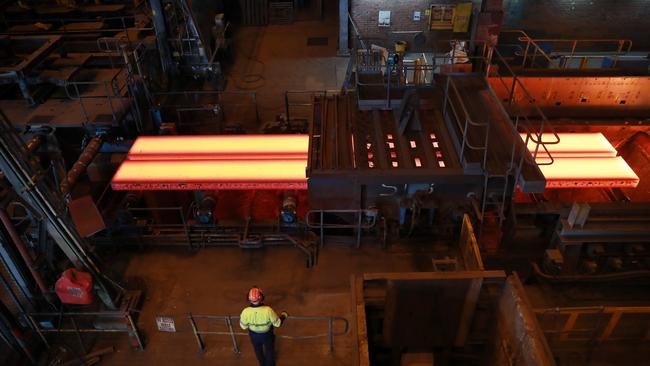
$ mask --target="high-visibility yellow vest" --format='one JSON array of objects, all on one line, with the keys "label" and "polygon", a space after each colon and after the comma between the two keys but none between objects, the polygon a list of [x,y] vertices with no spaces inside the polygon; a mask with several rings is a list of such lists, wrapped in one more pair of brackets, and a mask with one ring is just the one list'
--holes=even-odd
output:
[{"label": "high-visibility yellow vest", "polygon": [[248,329],[256,333],[266,333],[273,327],[280,327],[281,323],[281,320],[272,308],[268,306],[259,306],[257,307],[248,307],[243,310],[240,316],[240,327],[245,330]]}]

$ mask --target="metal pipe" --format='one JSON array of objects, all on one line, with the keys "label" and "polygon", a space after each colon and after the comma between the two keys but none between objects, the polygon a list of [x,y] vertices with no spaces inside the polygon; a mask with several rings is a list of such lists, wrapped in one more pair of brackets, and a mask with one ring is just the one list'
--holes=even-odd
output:
[{"label": "metal pipe", "polygon": [[238,354],[241,353],[238,346],[235,334],[233,328],[232,324],[232,320],[230,316],[226,316],[226,323],[228,327],[231,337],[233,344],[233,348],[234,352]]},{"label": "metal pipe", "polygon": [[60,185],[60,189],[64,196],[68,196],[80,176],[85,173],[87,168],[99,151],[102,145],[103,140],[103,136],[97,136],[89,142],[79,158],[68,172],[65,180]]},{"label": "metal pipe", "polygon": [[44,296],[46,298],[51,301],[51,297],[45,284],[40,274],[36,269],[36,266],[28,251],[27,247],[18,233],[15,229],[12,223],[4,209],[0,209],[0,220],[3,224],[10,237],[20,254],[28,268],[34,279],[34,280]]},{"label": "metal pipe", "polygon": [[153,18],[153,22],[160,55],[163,74],[167,74],[170,70],[172,63],[171,55],[169,45],[167,39],[166,24],[164,15],[164,11],[161,0],[151,0],[150,2]]},{"label": "metal pipe", "polygon": [[127,313],[126,318],[127,319],[132,330],[132,331],[131,335],[136,338],[140,350],[144,350],[144,345],[141,338],[135,323],[130,313]]},{"label": "metal pipe", "polygon": [[77,268],[85,268],[94,275],[98,295],[107,307],[115,309],[116,305],[114,300],[115,290],[122,290],[114,283],[110,282],[112,286],[108,287],[106,281],[111,281],[101,273],[99,268],[95,262],[88,254],[85,248],[85,243],[63,210],[64,204],[42,179],[36,179],[37,175],[33,172],[34,168],[26,159],[24,144],[19,138],[5,115],[0,110],[0,164],[0,168],[19,196],[28,202],[47,222],[47,231],[61,249]]},{"label": "metal pipe", "polygon": [[333,324],[333,319],[334,318],[330,317],[326,320],[328,320],[328,327],[329,345],[329,349],[330,353],[333,353],[334,351],[334,343]]},{"label": "metal pipe", "polygon": [[191,327],[192,327],[195,338],[199,347],[200,352],[204,352],[204,347],[203,342],[196,326],[196,324],[193,317],[191,313],[188,313],[187,316],[189,320]]}]

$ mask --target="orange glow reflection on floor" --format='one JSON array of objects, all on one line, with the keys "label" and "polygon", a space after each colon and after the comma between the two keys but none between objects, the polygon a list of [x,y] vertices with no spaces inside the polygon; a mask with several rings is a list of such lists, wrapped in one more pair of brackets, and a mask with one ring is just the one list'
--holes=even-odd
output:
[{"label": "orange glow reflection on floor", "polygon": [[247,159],[259,160],[264,159],[299,159],[306,160],[309,142],[308,135],[292,134],[294,135],[222,135],[180,136],[141,136],[136,139],[128,154],[128,160],[185,160],[208,159],[212,160]]},{"label": "orange glow reflection on floor", "polygon": [[[549,133],[542,134],[541,142],[547,142],[546,147],[553,158],[560,157],[614,157],[618,154],[615,149],[602,133],[558,133],[561,142],[552,145],[552,142],[557,141],[554,135]],[[527,146],[532,155],[538,144],[529,138]],[[542,146],[540,145],[537,152],[537,157],[546,158],[548,155]],[[520,137],[525,141],[527,135],[523,132]],[[533,135],[533,138],[538,138]]]},{"label": "orange glow reflection on floor", "polygon": [[211,189],[307,189],[307,182],[305,169],[307,160],[220,160],[134,161],[128,160],[123,162],[112,180],[111,185],[114,190],[188,190]]}]

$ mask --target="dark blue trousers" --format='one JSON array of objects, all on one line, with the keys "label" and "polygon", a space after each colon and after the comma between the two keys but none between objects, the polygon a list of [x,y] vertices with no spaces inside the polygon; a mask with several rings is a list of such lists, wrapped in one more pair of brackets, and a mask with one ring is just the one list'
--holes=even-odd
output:
[{"label": "dark blue trousers", "polygon": [[249,330],[249,335],[258,361],[261,366],[275,366],[274,357],[274,347],[275,337],[273,333],[273,329],[272,329],[266,333],[256,333]]}]

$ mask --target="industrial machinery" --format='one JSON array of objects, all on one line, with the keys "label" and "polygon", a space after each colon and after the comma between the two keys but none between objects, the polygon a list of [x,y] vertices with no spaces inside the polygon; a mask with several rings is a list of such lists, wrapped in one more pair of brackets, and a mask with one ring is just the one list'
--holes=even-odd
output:
[{"label": "industrial machinery", "polygon": [[[11,349],[16,356],[5,361],[38,363],[38,354],[65,337],[54,332],[74,334],[85,353],[81,333],[126,333],[133,348],[144,349],[138,317],[143,287],[129,282],[103,260],[112,253],[144,248],[181,247],[192,253],[228,246],[249,254],[282,245],[299,250],[308,269],[318,265],[319,253],[335,242],[355,249],[365,247],[418,249],[439,242],[448,243],[445,257],[426,259],[434,274],[356,274],[352,283],[361,360],[384,366],[414,356],[415,350],[434,348],[452,359],[476,366],[478,357],[493,351],[491,365],[501,365],[522,338],[530,344],[522,353],[544,359],[538,365],[553,365],[549,344],[539,339],[557,331],[560,344],[575,330],[576,318],[593,310],[529,304],[523,282],[534,281],[556,288],[647,279],[650,269],[650,135],[650,84],[646,60],[634,53],[628,40],[593,42],[583,49],[579,41],[535,39],[524,32],[503,30],[498,41],[476,30],[476,39],[435,39],[439,46],[421,52],[393,51],[355,35],[344,88],[332,91],[286,91],[284,109],[274,122],[262,124],[255,92],[227,89],[224,62],[233,50],[230,5],[220,1],[155,0],[96,4],[68,1],[3,3],[0,42],[0,276],[0,355]],[[605,329],[595,328],[600,340],[610,339],[623,314],[646,314],[647,309],[607,308],[597,313],[611,315]],[[429,304],[408,305],[422,294],[439,310],[424,321],[396,321],[398,313],[426,312]],[[548,319],[550,313],[570,318],[558,332]],[[441,333],[420,337],[431,324],[445,326]],[[272,8],[294,9],[290,2],[272,2]],[[498,331],[492,340],[485,336],[487,327]],[[515,337],[513,329],[538,338]],[[507,315],[515,312],[522,331]]]}]

